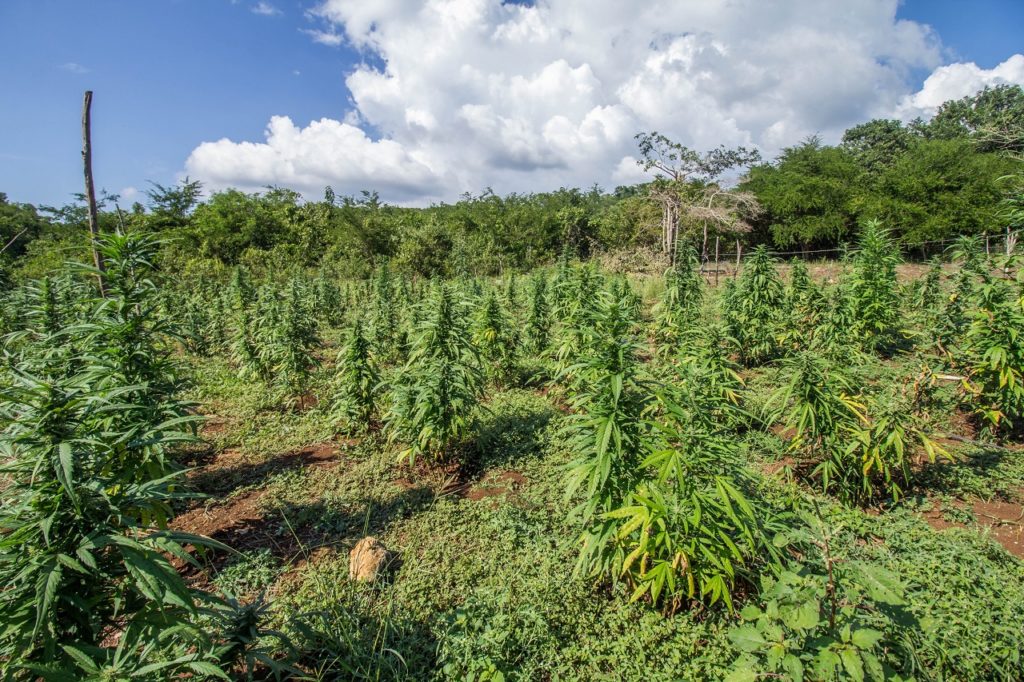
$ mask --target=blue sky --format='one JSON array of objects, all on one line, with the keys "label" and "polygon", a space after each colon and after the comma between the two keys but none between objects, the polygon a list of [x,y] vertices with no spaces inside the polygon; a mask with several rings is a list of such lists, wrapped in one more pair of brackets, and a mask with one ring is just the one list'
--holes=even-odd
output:
[{"label": "blue sky", "polygon": [[[60,205],[81,188],[79,115],[83,90],[94,89],[94,163],[98,186],[112,192],[144,190],[149,180],[168,184],[190,169],[212,188],[234,185],[255,189],[266,183],[285,184],[310,193],[330,182],[345,193],[380,185],[395,200],[419,204],[491,185],[501,192],[597,182],[605,186],[632,180],[628,140],[639,127],[671,127],[674,103],[659,100],[658,88],[694,89],[707,102],[676,135],[694,146],[747,140],[770,152],[813,131],[834,137],[844,125],[878,113],[927,111],[927,101],[908,101],[937,67],[973,60],[985,74],[1024,49],[1019,28],[1024,25],[1024,3],[1019,0],[958,2],[907,0],[896,16],[933,27],[940,45],[919,30],[913,54],[890,54],[885,47],[865,47],[865,56],[887,70],[866,73],[861,58],[849,62],[865,81],[862,87],[821,92],[834,106],[815,105],[800,95],[751,94],[748,107],[739,94],[705,88],[690,56],[699,55],[732,82],[749,73],[753,59],[733,65],[709,46],[684,42],[689,34],[701,29],[725,42],[744,19],[708,16],[691,25],[684,19],[662,39],[667,68],[650,66],[651,55],[623,54],[620,63],[632,63],[632,71],[601,63],[599,28],[622,20],[609,14],[607,23],[586,29],[565,11],[531,23],[530,9],[501,7],[458,9],[488,28],[514,25],[537,35],[497,49],[460,25],[453,34],[414,6],[378,14],[342,0],[297,2],[240,0],[3,0],[0,11],[0,188],[11,200]],[[863,0],[865,24],[878,28],[880,45],[904,33],[884,19],[886,0]],[[764,97],[778,107],[773,120],[760,120],[748,112]],[[565,20],[570,41],[543,33],[544,24]],[[352,92],[345,80],[361,63],[368,78]],[[347,37],[339,46],[317,43],[308,31]],[[279,120],[277,143],[264,139],[272,117],[287,117],[291,128]],[[380,75],[386,63],[403,76],[399,84]],[[543,101],[523,105],[523,83]],[[329,118],[330,126],[313,132],[309,122]],[[254,145],[204,145],[225,138]],[[864,104],[864,92],[881,91],[876,102]],[[649,43],[638,20],[635,36]],[[482,64],[483,75],[464,75]],[[415,51],[433,52],[421,61]]]}]

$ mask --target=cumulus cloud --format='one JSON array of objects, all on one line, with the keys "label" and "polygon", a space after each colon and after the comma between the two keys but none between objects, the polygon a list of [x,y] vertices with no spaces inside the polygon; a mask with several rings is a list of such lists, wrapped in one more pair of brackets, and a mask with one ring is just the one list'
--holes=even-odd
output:
[{"label": "cumulus cloud", "polygon": [[358,127],[326,118],[310,123],[306,128],[299,128],[286,116],[274,116],[267,127],[264,143],[236,142],[226,139],[203,143],[192,152],[185,165],[190,176],[200,178],[214,187],[234,186],[254,191],[269,184],[294,188],[311,195],[319,194],[326,185],[375,187],[397,199],[408,199],[425,192],[438,192],[442,186],[440,175],[414,153],[392,140],[373,141]]},{"label": "cumulus cloud", "polygon": [[547,0],[530,6],[493,0],[323,0],[308,13],[322,28],[306,32],[319,43],[351,46],[368,58],[345,77],[352,109],[299,128],[289,119],[273,118],[263,142],[221,140],[200,145],[190,156],[186,171],[213,186],[279,184],[315,190],[328,183],[344,194],[372,187],[389,199],[423,203],[490,186],[501,193],[598,184],[607,187],[643,179],[635,165],[637,131],[657,130],[691,147],[706,149],[720,144],[758,146],[767,156],[814,133],[835,141],[846,127],[871,117],[892,115],[922,94],[910,95],[913,72],[973,67],[942,64],[942,45],[930,27],[896,18],[898,0],[860,0],[840,4],[806,0],[770,3],[757,0],[711,3],[701,0],[650,0],[641,4],[609,0]]},{"label": "cumulus cloud", "polygon": [[909,120],[919,116],[926,118],[934,115],[943,102],[953,99],[959,99],[973,94],[987,86],[1010,85],[1024,85],[1024,55],[1016,54],[991,69],[982,69],[974,63],[957,63],[939,67],[927,78],[919,91],[903,98],[898,107],[898,113],[901,118]]}]

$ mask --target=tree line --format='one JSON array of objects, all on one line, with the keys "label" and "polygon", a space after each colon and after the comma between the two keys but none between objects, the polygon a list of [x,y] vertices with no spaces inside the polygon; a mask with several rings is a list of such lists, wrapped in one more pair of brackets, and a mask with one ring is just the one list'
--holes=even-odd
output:
[{"label": "tree line", "polygon": [[[1021,222],[1021,155],[1024,150],[1024,90],[1019,86],[997,86],[942,105],[932,119],[911,121],[876,119],[847,129],[838,145],[827,145],[816,135],[785,149],[772,161],[762,161],[756,151],[721,147],[700,154],[655,132],[637,135],[642,167],[653,175],[651,181],[606,191],[596,186],[500,196],[490,189],[420,209],[385,204],[376,192],[364,191],[359,196],[338,196],[329,186],[317,200],[277,186],[251,193],[230,189],[204,196],[201,183],[187,179],[172,186],[152,184],[145,201],[122,207],[117,195],[101,194],[99,220],[102,231],[141,230],[169,239],[161,259],[170,265],[213,269],[243,264],[258,272],[289,266],[327,266],[343,277],[367,277],[381,261],[401,272],[421,276],[488,275],[552,262],[563,252],[582,257],[613,250],[673,251],[677,242],[691,242],[706,254],[709,238],[716,236],[783,249],[829,249],[856,238],[865,220],[881,220],[904,247],[964,235],[1000,232]],[[0,192],[0,273],[38,275],[88,247],[84,196],[61,208],[13,202]]]}]

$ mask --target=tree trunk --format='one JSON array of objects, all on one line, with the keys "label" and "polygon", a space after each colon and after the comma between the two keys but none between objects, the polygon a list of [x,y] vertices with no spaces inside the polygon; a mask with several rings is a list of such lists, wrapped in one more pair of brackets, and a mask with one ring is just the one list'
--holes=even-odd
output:
[{"label": "tree trunk", "polygon": [[91,129],[91,115],[92,91],[86,91],[84,96],[82,120],[82,131],[83,141],[82,158],[83,158],[86,200],[88,205],[88,223],[90,235],[90,243],[95,267],[97,271],[98,284],[101,297],[106,297],[105,276],[105,267],[98,250],[98,215],[92,170]]}]

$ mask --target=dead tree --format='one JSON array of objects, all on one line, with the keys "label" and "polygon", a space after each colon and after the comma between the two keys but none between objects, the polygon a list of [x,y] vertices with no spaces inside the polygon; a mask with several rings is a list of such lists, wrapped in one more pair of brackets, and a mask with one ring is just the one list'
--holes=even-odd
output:
[{"label": "dead tree", "polygon": [[[640,133],[635,136],[642,158],[637,162],[645,171],[654,173],[657,177],[650,187],[648,194],[662,205],[662,247],[669,257],[670,262],[674,262],[676,246],[679,239],[680,221],[686,211],[690,183],[696,181],[711,183],[729,169],[752,164],[760,160],[760,152],[742,147],[731,149],[721,146],[701,154],[656,132]],[[704,250],[706,256],[706,236]]]},{"label": "dead tree", "polygon": [[88,224],[90,235],[90,244],[94,263],[97,273],[98,284],[101,297],[106,297],[105,274],[105,267],[98,249],[98,238],[99,232],[98,215],[92,170],[91,127],[91,115],[92,91],[86,91],[84,97],[82,119],[82,129],[83,145],[82,154],[84,170],[85,191],[88,213]]}]

